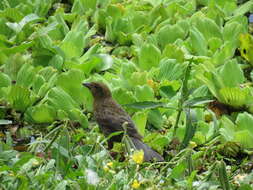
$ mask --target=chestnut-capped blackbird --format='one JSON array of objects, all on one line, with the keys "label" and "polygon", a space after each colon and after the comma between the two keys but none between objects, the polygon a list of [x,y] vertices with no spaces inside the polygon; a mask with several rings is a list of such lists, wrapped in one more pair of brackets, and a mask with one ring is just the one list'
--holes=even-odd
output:
[{"label": "chestnut-capped blackbird", "polygon": [[[127,112],[122,109],[122,107],[113,100],[112,95],[109,89],[105,84],[97,82],[91,82],[89,83],[83,83],[84,86],[88,88],[91,92],[94,98],[93,108],[95,118],[99,126],[101,131],[107,136],[112,133],[117,132],[124,131],[124,127],[126,129],[126,133],[131,139],[136,149],[144,151],[144,161],[154,161],[152,160],[160,161],[164,161],[163,157],[147,145],[142,141],[142,136],[138,132],[133,122]],[[108,147],[111,149],[113,146],[113,142],[120,142],[123,136],[122,132],[121,134],[116,136],[112,136],[108,141]]]}]

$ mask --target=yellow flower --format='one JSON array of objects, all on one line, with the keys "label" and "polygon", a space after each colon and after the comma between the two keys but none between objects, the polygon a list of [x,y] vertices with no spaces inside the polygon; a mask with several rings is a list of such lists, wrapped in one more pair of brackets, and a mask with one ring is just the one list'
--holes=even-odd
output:
[{"label": "yellow flower", "polygon": [[133,161],[138,164],[141,164],[143,162],[144,158],[144,154],[143,150],[139,150],[141,151],[135,151],[133,155],[132,156]]},{"label": "yellow flower", "polygon": [[132,188],[134,189],[138,189],[140,187],[140,183],[135,179],[132,184]]},{"label": "yellow flower", "polygon": [[108,167],[112,167],[113,166],[113,162],[108,162],[107,165]]}]

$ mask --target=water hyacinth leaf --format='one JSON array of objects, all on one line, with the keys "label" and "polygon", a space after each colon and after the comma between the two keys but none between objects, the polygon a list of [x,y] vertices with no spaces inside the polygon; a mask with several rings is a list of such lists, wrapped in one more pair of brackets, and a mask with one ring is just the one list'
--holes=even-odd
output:
[{"label": "water hyacinth leaf", "polygon": [[163,125],[163,120],[164,122],[161,112],[160,113],[159,109],[151,109],[148,114],[148,123],[149,123],[157,129],[161,129]]},{"label": "water hyacinth leaf", "polygon": [[161,49],[164,49],[165,46],[170,43],[174,43],[177,39],[183,39],[185,35],[185,31],[177,24],[173,25],[168,25],[161,27],[159,31],[157,33],[157,37],[158,43],[161,47]]},{"label": "water hyacinth leaf", "polygon": [[23,27],[32,22],[36,22],[41,20],[43,19],[38,16],[38,15],[31,13],[33,14],[26,15],[20,22],[16,23],[7,22],[6,25],[17,33],[22,32],[20,31],[24,28]]},{"label": "water hyacinth leaf", "polygon": [[59,75],[58,75],[56,83],[59,86],[72,97],[72,99],[76,101],[77,103],[81,105],[84,101],[87,94],[87,93],[86,89],[82,86],[82,81],[84,80],[84,76],[82,72],[80,70],[74,69],[72,69],[67,72],[63,73],[62,73]]},{"label": "water hyacinth leaf", "polygon": [[200,55],[205,56],[207,55],[207,42],[203,35],[197,28],[193,27],[192,28],[191,30],[190,28],[190,39],[194,53],[196,53],[196,55]]},{"label": "water hyacinth leaf", "polygon": [[23,18],[23,14],[20,12],[18,8],[13,8],[7,7],[9,8],[6,8],[0,12],[0,16],[2,17],[9,18],[16,22],[18,22]]},{"label": "water hyacinth leaf", "polygon": [[58,110],[62,110],[68,113],[71,112],[69,111],[76,108],[80,108],[79,107],[78,103],[73,100],[69,94],[65,92],[62,88],[58,87],[54,87],[48,92],[48,96],[47,100],[49,105],[50,105],[55,108],[54,109]]},{"label": "water hyacinth leaf", "polygon": [[249,1],[243,4],[238,8],[235,10],[234,9],[234,14],[235,16],[239,15],[243,15],[251,10],[252,10],[253,6],[253,2],[251,1]]},{"label": "water hyacinth leaf", "polygon": [[247,130],[239,130],[241,131],[237,131],[235,134],[235,142],[239,142],[243,147],[244,148],[253,148],[253,136],[252,132],[251,132]]},{"label": "water hyacinth leaf", "polygon": [[224,64],[224,65],[221,70],[220,73],[221,76],[224,84],[227,87],[237,87],[244,82],[245,79],[244,76],[243,72],[236,60],[231,60]]},{"label": "water hyacinth leaf", "polygon": [[32,86],[35,78],[35,72],[34,68],[31,64],[27,63],[23,65],[19,71],[17,77],[17,84],[21,86],[26,87],[28,88]]},{"label": "water hyacinth leaf", "polygon": [[241,113],[237,116],[236,123],[236,124],[238,128],[238,130],[246,130],[250,131],[253,136],[253,117],[252,115],[247,113],[248,112],[243,112],[245,113]]},{"label": "water hyacinth leaf", "polygon": [[237,47],[239,44],[239,35],[246,32],[241,24],[237,22],[229,22],[231,23],[227,23],[224,27],[223,32],[223,36],[225,41],[230,41],[234,42],[234,47]]},{"label": "water hyacinth leaf", "polygon": [[0,89],[2,87],[6,87],[10,85],[11,84],[11,80],[10,77],[2,72],[0,72]]},{"label": "water hyacinth leaf", "polygon": [[0,48],[2,52],[6,54],[7,55],[11,55],[17,53],[22,53],[28,49],[29,48],[33,46],[35,44],[32,42],[25,42],[21,43],[21,44],[17,46],[13,46],[9,48]]},{"label": "water hyacinth leaf", "polygon": [[149,86],[145,84],[146,85],[141,86],[139,85],[135,87],[135,97],[136,97],[138,101],[142,102],[147,101],[153,101],[154,99],[154,93],[153,89]]},{"label": "water hyacinth leaf", "polygon": [[43,77],[45,81],[49,82],[52,77],[56,74],[57,74],[57,70],[52,67],[45,67],[39,71],[38,74],[42,76]]},{"label": "water hyacinth leaf", "polygon": [[237,108],[239,107],[243,107],[244,106],[250,101],[249,90],[248,88],[244,88],[242,89],[238,87],[228,88],[230,87],[223,87],[225,88],[221,88],[219,91],[220,96],[218,97],[219,101],[220,101],[225,104],[230,105]]},{"label": "water hyacinth leaf", "polygon": [[220,133],[226,141],[233,141],[234,139],[235,134],[237,126],[228,118],[229,117],[224,116],[221,119],[221,128],[219,130]]},{"label": "water hyacinth leaf", "polygon": [[15,110],[22,111],[22,112],[26,110],[26,108],[32,104],[33,100],[32,100],[30,91],[26,88],[16,85],[13,86],[12,85],[8,94],[8,100]]},{"label": "water hyacinth leaf", "polygon": [[196,28],[204,37],[207,41],[211,38],[215,37],[216,38],[222,39],[222,35],[221,30],[217,24],[216,25],[215,21],[207,17],[203,16],[197,16],[194,20],[193,22]]},{"label": "water hyacinth leaf", "polygon": [[179,61],[181,64],[184,60],[184,54],[182,50],[177,46],[174,44],[167,44],[164,49],[162,53],[162,58],[166,58],[164,57],[171,59],[176,59],[178,63]]},{"label": "water hyacinth leaf", "polygon": [[137,112],[133,115],[132,120],[133,120],[135,125],[137,126],[138,132],[142,135],[144,135],[145,131],[146,124],[147,120],[147,112],[145,111],[140,111],[142,112]]},{"label": "water hyacinth leaf", "polygon": [[159,71],[158,80],[176,80],[180,78],[183,74],[185,66],[177,62],[177,60],[173,59],[164,59],[160,62],[159,67]]},{"label": "water hyacinth leaf", "polygon": [[152,68],[153,67],[157,67],[160,61],[161,56],[161,52],[160,51],[157,47],[152,44],[147,44],[147,43],[142,46],[138,55],[139,64],[140,68],[144,70],[148,70]]},{"label": "water hyacinth leaf", "polygon": [[136,102],[136,98],[135,97],[131,91],[127,91],[121,88],[118,88],[114,90],[113,93],[113,97],[118,103],[123,105],[126,104],[130,104]]},{"label": "water hyacinth leaf", "polygon": [[89,124],[88,119],[86,116],[86,115],[83,114],[81,110],[77,109],[73,109],[71,110],[70,111],[70,118],[79,122],[83,128],[88,128]]},{"label": "water hyacinth leaf", "polygon": [[31,118],[32,120],[32,122],[39,123],[49,123],[53,122],[56,118],[56,111],[51,106],[44,104],[42,104],[40,105],[28,108],[27,112],[26,110],[27,117]]},{"label": "water hyacinth leaf", "polygon": [[79,57],[82,55],[83,51],[87,44],[87,41],[86,41],[91,35],[95,34],[95,28],[88,29],[88,25],[86,20],[85,19],[81,17],[73,26],[71,30],[72,31],[69,31],[63,40],[60,45],[61,50],[63,51],[67,59],[68,58]]}]

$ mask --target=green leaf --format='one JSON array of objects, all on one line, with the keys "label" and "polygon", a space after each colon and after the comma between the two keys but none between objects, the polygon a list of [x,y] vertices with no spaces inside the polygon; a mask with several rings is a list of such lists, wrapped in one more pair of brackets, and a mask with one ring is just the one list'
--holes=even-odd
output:
[{"label": "green leaf", "polygon": [[193,27],[194,28],[190,29],[190,39],[191,43],[194,53],[196,53],[198,55],[206,56],[207,54],[207,42],[203,35],[197,28]]},{"label": "green leaf", "polygon": [[142,112],[137,112],[133,115],[132,120],[133,120],[135,125],[136,125],[138,130],[141,135],[144,135],[145,131],[146,124],[147,120],[147,112],[145,111],[140,111]]},{"label": "green leaf", "polygon": [[135,87],[135,95],[138,101],[150,101],[154,100],[154,93],[153,89],[149,86],[145,84],[146,85],[141,86],[139,85]]},{"label": "green leaf", "polygon": [[235,141],[240,143],[243,147],[244,148],[253,148],[253,135],[250,131],[246,130],[239,130],[241,131],[237,131],[235,134],[235,139],[234,139]]},{"label": "green leaf", "polygon": [[32,107],[30,107],[26,112],[26,118],[29,117],[33,120],[30,121],[37,123],[49,123],[53,122],[56,118],[56,111],[53,109],[54,108],[45,104],[44,104]]},{"label": "green leaf", "polygon": [[152,68],[153,67],[157,67],[160,61],[161,56],[161,52],[160,51],[155,45],[146,43],[142,46],[138,55],[139,64],[140,68],[144,70],[148,70]]},{"label": "green leaf", "polygon": [[148,122],[157,129],[161,129],[163,125],[163,118],[161,112],[160,113],[159,109],[151,109],[148,114]]},{"label": "green leaf", "polygon": [[234,15],[236,16],[239,15],[243,15],[253,9],[253,2],[251,1],[249,1],[243,4],[238,8],[234,11]]},{"label": "green leaf", "polygon": [[34,68],[31,64],[27,63],[23,65],[19,71],[17,77],[17,84],[21,86],[29,88],[30,87],[31,87],[34,81],[35,77],[35,73]]},{"label": "green leaf", "polygon": [[7,97],[13,108],[19,111],[24,111],[28,108],[27,107],[31,105],[33,101],[33,98],[31,98],[31,94],[29,90],[23,87],[16,85],[12,86],[8,94],[8,97]]},{"label": "green leaf", "polygon": [[177,60],[173,59],[163,59],[160,64],[159,67],[159,71],[158,80],[176,80],[182,77],[184,71],[185,65],[183,65],[177,62]]},{"label": "green leaf", "polygon": [[63,73],[61,73],[57,78],[56,85],[57,85],[62,88],[65,92],[69,94],[72,98],[74,100],[79,104],[83,104],[86,98],[87,93],[87,89],[86,89],[82,86],[82,82],[84,79],[84,75],[80,70],[74,69],[72,69],[67,72]]},{"label": "green leaf", "polygon": [[242,113],[241,113],[237,116],[236,123],[236,124],[238,128],[238,130],[247,130],[251,132],[252,132],[252,136],[253,134],[253,116],[250,114],[246,112]]},{"label": "green leaf", "polygon": [[227,87],[237,87],[245,81],[244,74],[242,70],[236,60],[233,60],[229,61],[225,64],[224,65],[221,70],[220,73],[221,76],[224,84]]},{"label": "green leaf", "polygon": [[48,92],[48,96],[47,100],[49,105],[50,105],[55,108],[54,109],[58,110],[62,110],[66,112],[66,113],[70,113],[70,110],[77,108],[78,110],[79,106],[78,103],[73,100],[69,94],[65,92],[62,88],[58,87],[54,87]]},{"label": "green leaf", "polygon": [[174,43],[177,39],[183,39],[185,35],[185,31],[177,24],[173,25],[168,25],[161,27],[159,31],[157,33],[157,39],[158,43],[161,47],[161,49],[164,49],[165,46],[170,43]]},{"label": "green leaf", "polygon": [[167,44],[164,49],[162,54],[162,58],[166,58],[164,57],[171,59],[176,59],[178,63],[179,61],[181,64],[184,60],[184,54],[182,50],[177,46],[174,44]]},{"label": "green leaf", "polygon": [[244,88],[242,89],[238,87],[228,88],[230,87],[223,87],[225,88],[221,88],[219,91],[220,96],[218,97],[219,101],[220,101],[225,104],[230,105],[237,108],[239,107],[243,107],[244,106],[250,101],[249,97],[250,97],[249,93],[249,89],[248,88]]},{"label": "green leaf", "polygon": [[11,84],[11,80],[10,77],[2,72],[0,72],[0,89],[2,87],[6,87],[10,85]]}]

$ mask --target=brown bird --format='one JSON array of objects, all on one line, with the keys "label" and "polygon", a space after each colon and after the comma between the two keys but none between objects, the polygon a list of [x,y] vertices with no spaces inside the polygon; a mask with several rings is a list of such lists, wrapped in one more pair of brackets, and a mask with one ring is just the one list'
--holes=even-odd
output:
[{"label": "brown bird", "polygon": [[[83,83],[84,86],[88,88],[91,92],[94,98],[94,104],[93,102],[94,110],[94,115],[97,122],[99,126],[101,131],[107,136],[112,133],[117,132],[124,131],[124,125],[126,130],[126,134],[130,137],[136,149],[144,151],[144,161],[154,161],[152,160],[160,161],[164,161],[163,157],[147,145],[142,141],[142,136],[138,132],[131,118],[126,111],[124,111],[122,107],[113,100],[112,95],[109,89],[105,84],[97,82],[91,82],[89,83]],[[110,149],[113,147],[113,142],[121,142],[123,134],[111,137],[108,141],[108,145]]]}]

